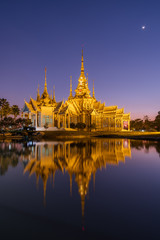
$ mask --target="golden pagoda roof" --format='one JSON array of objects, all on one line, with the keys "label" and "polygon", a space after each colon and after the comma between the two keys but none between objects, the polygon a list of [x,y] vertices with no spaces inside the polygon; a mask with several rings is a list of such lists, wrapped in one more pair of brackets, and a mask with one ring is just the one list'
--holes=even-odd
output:
[{"label": "golden pagoda roof", "polygon": [[[25,101],[25,104],[29,111],[31,112],[35,112],[35,111],[32,106],[32,104],[28,103]],[[24,105],[23,110],[25,107]]]},{"label": "golden pagoda roof", "polygon": [[119,114],[123,114],[124,113],[124,109],[123,108],[121,109],[117,109],[116,113]]},{"label": "golden pagoda roof", "polygon": [[81,97],[90,97],[91,99],[90,92],[90,91],[88,87],[88,82],[85,76],[84,71],[84,67],[83,52],[83,48],[82,50],[81,65],[81,72],[80,76],[78,80],[78,85],[75,91],[76,93],[74,98]]},{"label": "golden pagoda roof", "polygon": [[33,108],[36,110],[34,111],[38,110],[39,112],[40,108],[37,103],[37,101],[30,97],[30,101],[33,106]]},{"label": "golden pagoda roof", "polygon": [[104,110],[107,111],[113,111],[117,110],[117,106],[105,106]]},{"label": "golden pagoda roof", "polygon": [[62,105],[63,101],[59,102],[58,102],[56,107],[54,111],[54,113],[58,113],[59,112]]}]

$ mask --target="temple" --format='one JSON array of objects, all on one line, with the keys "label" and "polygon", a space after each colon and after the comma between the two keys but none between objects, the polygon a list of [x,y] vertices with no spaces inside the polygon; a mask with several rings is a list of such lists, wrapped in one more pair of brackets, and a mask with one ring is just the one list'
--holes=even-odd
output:
[{"label": "temple", "polygon": [[32,126],[36,127],[36,131],[44,128],[47,124],[47,128],[52,129],[53,127],[62,128],[69,128],[78,123],[85,123],[85,130],[94,128],[95,130],[116,131],[130,130],[130,113],[124,114],[124,108],[120,109],[116,106],[105,106],[105,103],[102,103],[95,98],[94,82],[93,87],[92,96],[89,89],[88,84],[88,74],[86,79],[84,71],[83,49],[82,48],[81,67],[81,71],[77,87],[75,90],[75,95],[73,95],[72,90],[72,77],[70,80],[70,93],[68,99],[65,101],[56,102],[55,95],[55,87],[53,91],[53,96],[48,94],[47,88],[46,67],[45,70],[45,78],[44,91],[40,97],[39,86],[37,92],[37,99],[35,100],[30,97],[30,101],[25,103],[23,108],[22,113],[23,118],[29,118],[32,122]]}]

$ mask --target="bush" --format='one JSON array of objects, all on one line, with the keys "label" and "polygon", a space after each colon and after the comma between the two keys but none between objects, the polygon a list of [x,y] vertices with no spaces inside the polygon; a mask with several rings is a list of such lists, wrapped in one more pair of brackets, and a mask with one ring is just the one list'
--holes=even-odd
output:
[{"label": "bush", "polygon": [[90,129],[96,129],[96,125],[97,124],[93,123],[90,125]]},{"label": "bush", "polygon": [[47,129],[48,129],[49,125],[48,127],[48,123],[45,123],[44,128]]},{"label": "bush", "polygon": [[76,128],[76,124],[72,122],[71,124],[70,122],[70,128],[76,129],[74,128]]},{"label": "bush", "polygon": [[86,126],[86,124],[82,122],[80,122],[76,124],[76,129],[77,127],[80,131],[80,129],[83,130]]}]

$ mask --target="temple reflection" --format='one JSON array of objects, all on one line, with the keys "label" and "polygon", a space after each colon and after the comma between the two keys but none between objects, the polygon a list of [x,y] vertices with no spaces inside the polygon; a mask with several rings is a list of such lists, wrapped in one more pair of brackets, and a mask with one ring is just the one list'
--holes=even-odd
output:
[{"label": "temple reflection", "polygon": [[104,139],[106,140],[100,139],[81,141],[53,142],[47,142],[43,143],[39,142],[32,146],[32,150],[27,164],[24,170],[24,174],[28,171],[30,176],[35,173],[37,181],[37,185],[40,177],[43,181],[44,193],[44,200],[45,202],[47,183],[48,178],[52,178],[54,182],[54,178],[56,171],[68,172],[70,179],[70,191],[72,194],[72,179],[75,175],[75,180],[78,186],[79,192],[81,198],[82,216],[84,216],[84,212],[85,198],[89,189],[89,185],[92,175],[95,182],[95,176],[98,169],[106,168],[107,164],[118,165],[120,161],[125,162],[125,157],[131,157],[130,140],[124,139]]}]

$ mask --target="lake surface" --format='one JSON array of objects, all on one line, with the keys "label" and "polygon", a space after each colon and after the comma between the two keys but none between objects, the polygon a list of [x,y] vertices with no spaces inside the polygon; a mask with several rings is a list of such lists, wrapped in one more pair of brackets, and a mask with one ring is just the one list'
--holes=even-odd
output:
[{"label": "lake surface", "polygon": [[71,239],[160,239],[160,143],[156,142],[140,141],[132,141],[125,139],[94,139],[90,140],[57,142],[42,142],[16,143],[6,142],[0,143],[0,236],[7,239],[16,237],[18,239],[44,239],[57,238],[61,239],[68,236]]}]

